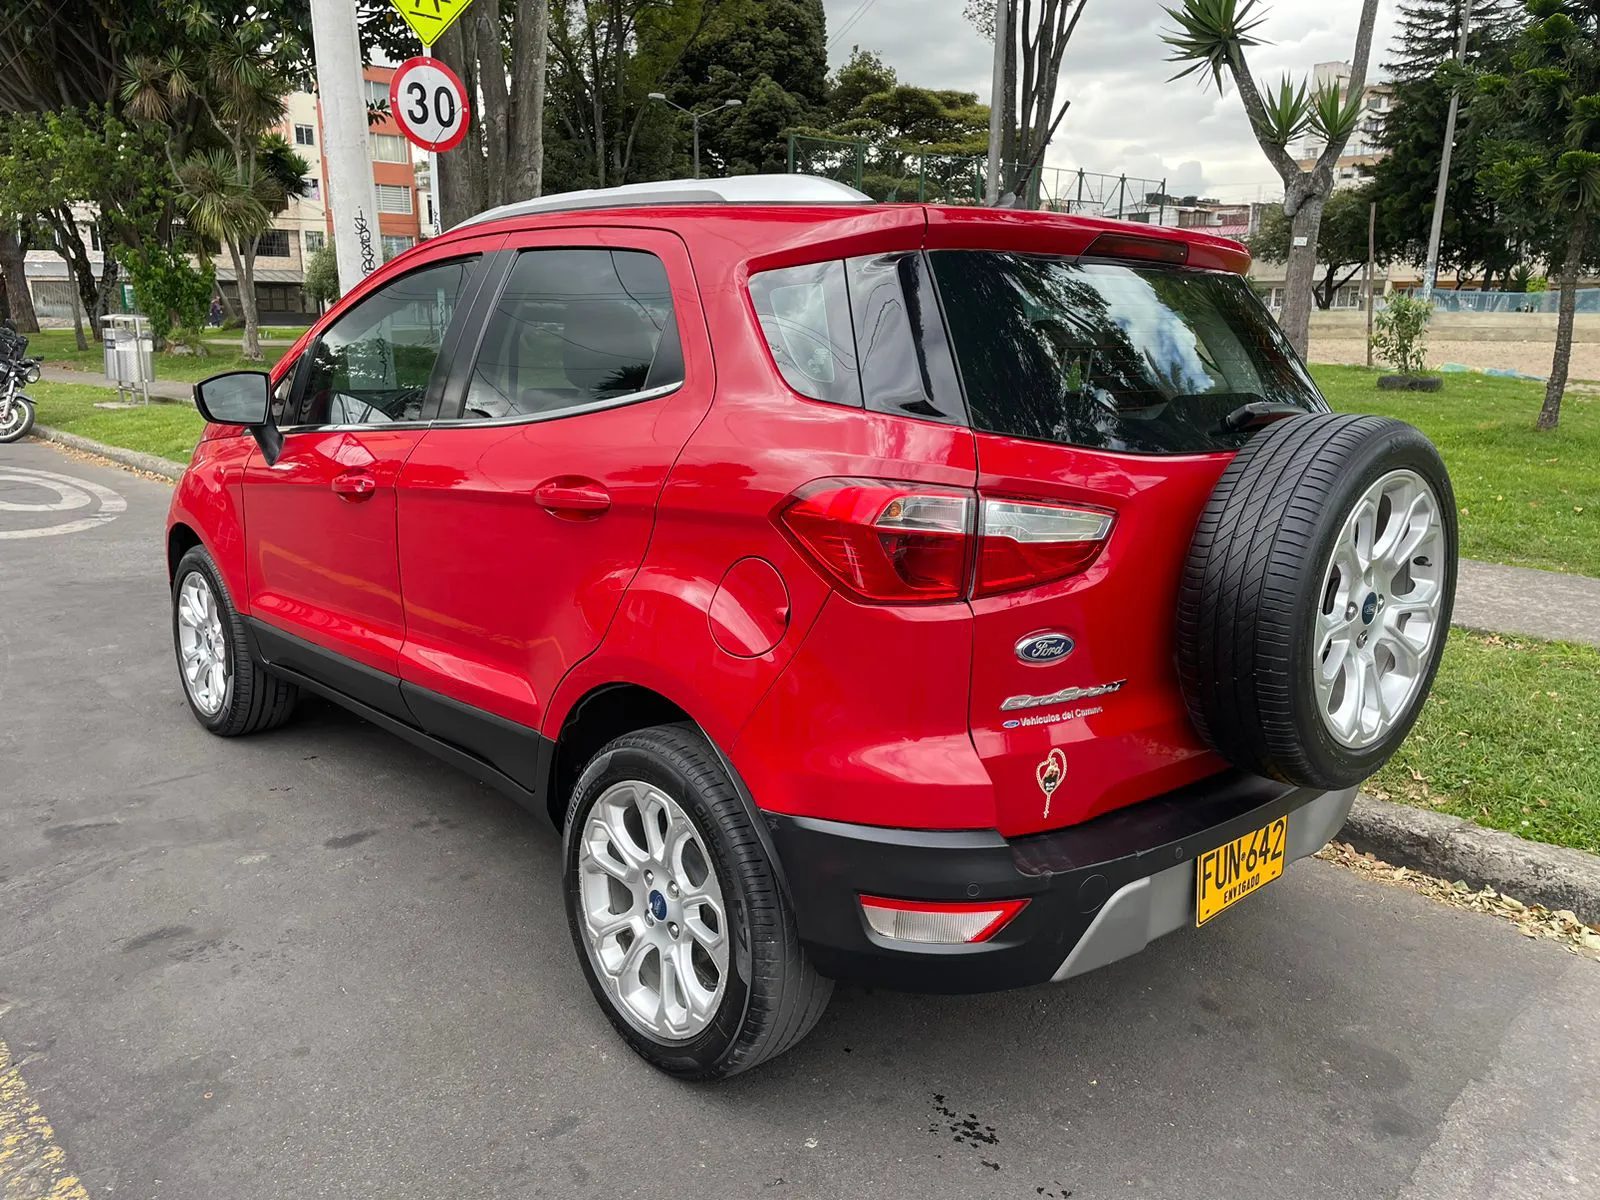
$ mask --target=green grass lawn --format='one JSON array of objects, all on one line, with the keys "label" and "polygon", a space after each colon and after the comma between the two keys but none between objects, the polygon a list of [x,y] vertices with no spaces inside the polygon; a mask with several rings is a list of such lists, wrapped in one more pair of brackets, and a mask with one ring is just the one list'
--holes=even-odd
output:
[{"label": "green grass lawn", "polygon": [[1416,425],[1437,444],[1451,473],[1459,507],[1462,556],[1503,563],[1600,576],[1600,396],[1567,388],[1559,429],[1543,434],[1533,428],[1543,395],[1543,384],[1466,374],[1447,374],[1441,393],[1378,392],[1375,373],[1359,367],[1316,366],[1314,375],[1335,409],[1392,416]]},{"label": "green grass lawn", "polygon": [[200,415],[190,404],[154,403],[130,409],[108,410],[94,407],[97,402],[115,401],[115,391],[89,384],[55,384],[42,382],[29,387],[29,394],[36,402],[38,424],[120,447],[150,453],[186,465],[205,425]]},{"label": "green grass lawn", "polygon": [[1591,647],[1452,630],[1435,687],[1417,724],[1395,758],[1364,787],[1371,794],[1456,815],[1531,839],[1600,852],[1600,683],[1600,651]]},{"label": "green grass lawn", "polygon": [[[294,338],[264,340],[261,346],[263,357],[259,363],[241,358],[238,352],[239,338],[235,333],[207,345],[212,352],[206,356],[176,355],[160,352],[154,354],[152,365],[156,379],[191,383],[223,371],[242,369],[264,369],[277,362]],[[102,344],[92,342],[89,351],[77,351],[73,331],[52,329],[29,335],[29,355],[40,358],[45,364],[86,371],[104,378],[104,352]]]}]

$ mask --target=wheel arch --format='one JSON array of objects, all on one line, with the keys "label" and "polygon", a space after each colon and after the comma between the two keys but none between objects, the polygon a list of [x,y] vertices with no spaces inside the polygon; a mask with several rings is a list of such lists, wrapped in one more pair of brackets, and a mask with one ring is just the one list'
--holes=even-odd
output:
[{"label": "wheel arch", "polygon": [[185,522],[180,520],[173,523],[167,532],[166,543],[166,555],[169,584],[174,581],[178,564],[188,551],[204,544],[197,531]]}]

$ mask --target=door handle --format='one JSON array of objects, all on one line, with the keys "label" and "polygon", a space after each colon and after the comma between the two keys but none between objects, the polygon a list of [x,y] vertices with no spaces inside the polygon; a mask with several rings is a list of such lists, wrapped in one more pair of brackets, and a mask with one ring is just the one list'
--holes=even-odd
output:
[{"label": "door handle", "polygon": [[356,502],[370,498],[377,490],[377,481],[373,476],[363,471],[350,471],[334,477],[331,483],[332,491],[349,501]]},{"label": "door handle", "polygon": [[553,515],[569,519],[587,519],[597,517],[607,512],[612,502],[606,490],[596,481],[569,478],[547,481],[535,488],[533,495],[534,501]]}]

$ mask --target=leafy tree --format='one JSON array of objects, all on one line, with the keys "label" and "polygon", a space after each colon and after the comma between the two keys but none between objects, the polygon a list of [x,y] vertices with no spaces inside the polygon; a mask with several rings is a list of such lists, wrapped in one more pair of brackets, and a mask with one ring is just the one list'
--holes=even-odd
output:
[{"label": "leafy tree", "polygon": [[[1578,276],[1600,255],[1600,147],[1600,5],[1591,0],[1528,0],[1526,8],[1531,20],[1512,45],[1512,74],[1487,73],[1479,79],[1472,110],[1494,134],[1484,149],[1479,184],[1524,231],[1545,231],[1538,249],[1559,269],[1559,296],[1556,345],[1537,428],[1545,430],[1557,427],[1569,368]],[[1560,214],[1552,229],[1546,216]]]},{"label": "leafy tree", "polygon": [[[814,124],[827,95],[827,60],[824,11],[820,0],[730,0],[720,7],[703,34],[690,45],[672,79],[660,88],[670,101],[691,111],[705,111],[728,99],[741,99],[742,106],[701,123],[703,166],[708,173],[736,174],[785,170],[784,134],[792,128]],[[656,113],[651,132],[675,145],[673,174],[689,174],[689,139],[683,137],[681,118],[669,111]]]},{"label": "leafy tree", "polygon": [[[1245,49],[1262,43],[1255,33],[1265,18],[1253,15],[1260,0],[1181,0],[1181,7],[1165,9],[1175,25],[1162,36],[1172,50],[1169,60],[1187,64],[1174,78],[1206,71],[1220,93],[1225,69],[1235,83],[1259,146],[1285,185],[1284,212],[1289,219],[1293,241],[1287,257],[1285,300],[1279,323],[1289,341],[1303,355],[1308,349],[1312,288],[1323,209],[1333,189],[1333,168],[1361,117],[1361,96],[1367,69],[1378,0],[1363,0],[1347,92],[1337,89],[1310,95],[1304,81],[1297,87],[1285,76],[1275,93],[1264,98],[1246,61]],[[1325,140],[1325,148],[1309,172],[1301,168],[1286,147],[1309,127]]]},{"label": "leafy tree", "polygon": [[249,360],[261,358],[254,269],[259,239],[293,195],[304,194],[309,186],[304,177],[310,166],[272,129],[283,116],[284,100],[294,83],[278,69],[276,57],[263,45],[263,30],[249,21],[231,29],[217,29],[201,11],[188,28],[189,42],[161,58],[132,58],[126,66],[123,98],[130,114],[159,128],[195,97],[218,147],[200,151],[181,161],[169,154],[169,162],[179,184],[179,202],[195,231],[224,245],[234,268],[244,320],[242,355]]},{"label": "leafy tree", "polygon": [[311,254],[306,264],[302,289],[309,298],[320,306],[332,304],[341,294],[338,273],[337,260],[331,238],[324,246]]},{"label": "leafy tree", "polygon": [[[1447,112],[1452,90],[1462,85],[1461,72],[1452,61],[1458,45],[1460,0],[1411,0],[1401,6],[1395,61],[1387,65],[1396,80],[1392,106],[1384,121],[1382,144],[1387,152],[1374,169],[1375,198],[1379,206],[1377,240],[1386,253],[1419,261],[1426,258]],[[1476,184],[1483,125],[1468,114],[1457,130],[1447,188],[1439,264],[1455,271],[1458,280],[1480,265],[1486,270],[1485,287],[1496,273],[1504,277],[1525,254],[1493,202]],[[1474,0],[1466,63],[1471,71],[1500,70],[1507,66],[1510,46],[1521,20],[1520,9],[1510,0]]]},{"label": "leafy tree", "polygon": [[169,340],[175,329],[181,341],[199,354],[205,353],[201,333],[215,283],[215,266],[203,259],[198,267],[191,265],[186,248],[181,240],[172,247],[153,242],[138,253],[122,245],[115,252],[129,275],[137,308],[150,318],[152,333],[158,344]]},{"label": "leafy tree", "polygon": [[[1368,187],[1335,191],[1326,204],[1318,234],[1317,259],[1323,274],[1315,285],[1314,298],[1318,309],[1330,309],[1337,293],[1361,271],[1367,260],[1369,210],[1372,188]],[[1285,262],[1291,249],[1290,221],[1283,215],[1282,206],[1273,206],[1263,211],[1260,229],[1247,242],[1253,256],[1279,262]]]}]

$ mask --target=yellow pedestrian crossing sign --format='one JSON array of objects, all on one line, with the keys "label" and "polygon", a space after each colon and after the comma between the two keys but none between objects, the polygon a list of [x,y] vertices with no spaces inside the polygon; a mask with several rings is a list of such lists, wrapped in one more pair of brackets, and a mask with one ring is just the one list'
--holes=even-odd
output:
[{"label": "yellow pedestrian crossing sign", "polygon": [[392,4],[406,23],[418,37],[425,48],[435,45],[442,35],[472,0],[391,0]]}]

